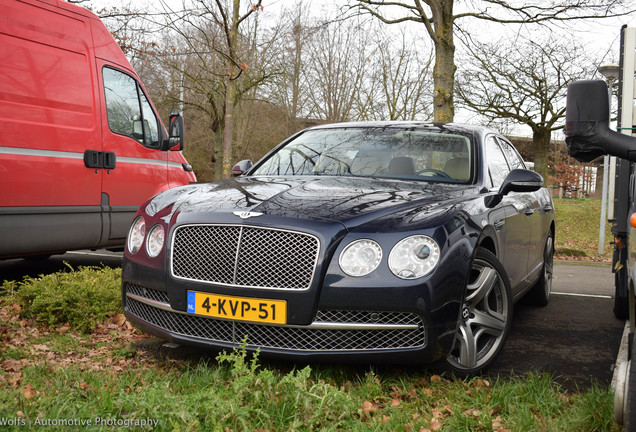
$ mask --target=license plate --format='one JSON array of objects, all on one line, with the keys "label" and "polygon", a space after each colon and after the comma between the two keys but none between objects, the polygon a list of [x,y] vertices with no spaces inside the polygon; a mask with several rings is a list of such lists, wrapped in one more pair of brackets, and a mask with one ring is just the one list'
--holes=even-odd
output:
[{"label": "license plate", "polygon": [[187,312],[199,315],[235,320],[265,323],[286,324],[287,311],[286,310],[286,301],[282,300],[276,300],[228,296],[192,291],[187,291]]}]

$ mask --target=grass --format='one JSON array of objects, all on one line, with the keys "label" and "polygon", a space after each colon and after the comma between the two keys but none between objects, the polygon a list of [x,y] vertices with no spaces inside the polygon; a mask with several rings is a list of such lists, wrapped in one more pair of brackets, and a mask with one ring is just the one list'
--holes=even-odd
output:
[{"label": "grass", "polygon": [[598,254],[601,207],[601,200],[579,199],[554,199],[556,218],[556,228],[555,245],[557,257],[567,259],[597,261],[611,261],[612,253],[612,246],[609,242],[614,240],[611,231],[611,224],[607,222],[606,227],[604,254]]},{"label": "grass", "polygon": [[[15,282],[6,282],[0,289],[0,430],[21,431],[48,426],[50,430],[67,430],[251,431],[368,431],[617,431],[621,429],[613,422],[613,396],[610,389],[597,386],[580,393],[566,392],[546,374],[499,377],[490,381],[479,377],[464,380],[422,369],[385,368],[267,363],[240,350],[216,355],[199,352],[179,360],[171,360],[148,348],[147,337],[134,329],[123,318],[119,305],[112,306],[108,301],[114,293],[119,294],[118,269],[87,268]],[[74,292],[96,283],[101,286],[83,308],[84,319],[76,320],[71,312],[81,301]],[[37,313],[29,302],[50,297],[60,306],[41,308]]]},{"label": "grass", "polygon": [[[546,375],[500,378],[492,382],[481,379],[461,380],[423,373],[377,373],[372,369],[349,373],[345,380],[333,380],[331,371],[324,367],[294,369],[287,372],[264,366],[256,359],[246,358],[244,353],[238,351],[212,359],[172,362],[153,360],[120,371],[87,369],[75,364],[61,369],[41,362],[22,369],[19,386],[5,386],[0,396],[0,419],[20,419],[23,425],[35,428],[42,425],[82,424],[82,430],[110,430],[113,425],[122,430],[137,425],[141,430],[220,431],[312,431],[320,430],[376,431],[513,431],[607,431],[620,430],[612,421],[612,396],[609,392],[594,388],[582,394],[566,394]],[[2,430],[23,430],[20,426]]]}]

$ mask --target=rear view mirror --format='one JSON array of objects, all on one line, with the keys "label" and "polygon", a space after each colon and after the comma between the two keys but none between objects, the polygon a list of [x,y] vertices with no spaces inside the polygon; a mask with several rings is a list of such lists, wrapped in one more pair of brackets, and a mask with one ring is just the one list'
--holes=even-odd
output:
[{"label": "rear view mirror", "polygon": [[231,172],[232,176],[239,176],[244,174],[251,168],[253,164],[251,160],[243,160],[239,162],[232,168]]},{"label": "rear view mirror", "polygon": [[574,158],[582,162],[588,162],[600,156],[607,154],[632,161],[636,161],[636,141],[632,137],[613,131],[609,129],[609,100],[607,84],[601,80],[586,80],[572,83],[568,86],[565,130],[568,153]]},{"label": "rear view mirror", "polygon": [[183,149],[184,145],[184,121],[182,117],[177,110],[173,110],[170,115],[169,122],[169,144],[170,150],[179,151]]},{"label": "rear view mirror", "polygon": [[513,169],[505,178],[499,190],[499,195],[505,195],[511,192],[533,192],[539,190],[543,184],[543,179],[541,175],[533,171],[522,169]]}]

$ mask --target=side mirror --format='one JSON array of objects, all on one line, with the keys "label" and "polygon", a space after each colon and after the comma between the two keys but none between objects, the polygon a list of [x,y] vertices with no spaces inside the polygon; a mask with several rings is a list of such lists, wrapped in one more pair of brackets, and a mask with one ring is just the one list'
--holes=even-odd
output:
[{"label": "side mirror", "polygon": [[582,162],[588,162],[600,156],[607,154],[636,162],[636,140],[630,136],[613,131],[609,129],[609,100],[607,84],[601,80],[585,80],[571,83],[568,87],[567,97],[565,130],[566,142],[570,156]]},{"label": "side mirror", "polygon": [[232,176],[236,177],[245,174],[253,165],[253,164],[251,160],[243,160],[239,162],[232,168],[231,172]]},{"label": "side mirror", "polygon": [[504,196],[511,192],[533,192],[539,190],[543,185],[543,179],[541,175],[533,171],[522,169],[513,169],[505,178],[499,190],[499,195]]},{"label": "side mirror", "polygon": [[184,145],[184,121],[182,117],[177,110],[173,110],[170,115],[169,122],[169,149],[175,151],[179,151],[183,149]]}]

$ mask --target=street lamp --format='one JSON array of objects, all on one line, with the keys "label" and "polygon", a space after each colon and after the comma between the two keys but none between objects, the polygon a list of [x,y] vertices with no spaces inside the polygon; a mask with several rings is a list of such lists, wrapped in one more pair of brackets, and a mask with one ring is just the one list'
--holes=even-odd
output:
[{"label": "street lamp", "polygon": [[[604,166],[602,190],[602,201],[600,221],[599,242],[598,251],[601,256],[604,252],[605,233],[607,214],[608,188],[608,177],[609,173],[610,159],[608,155],[604,155]],[[619,78],[619,66],[614,64],[607,64],[598,67],[598,72],[604,76],[608,84],[609,118],[611,122],[611,106],[613,82]],[[615,157],[611,157],[613,167]]]}]

